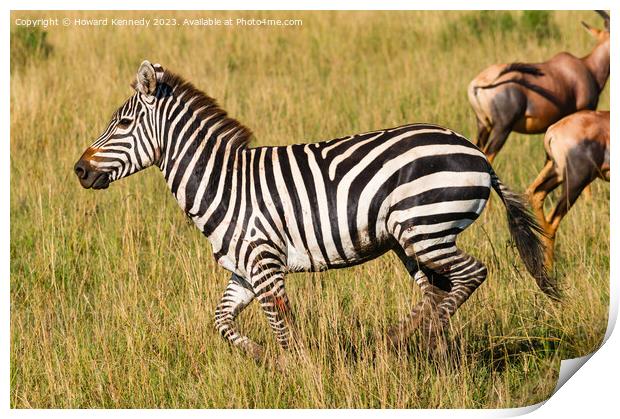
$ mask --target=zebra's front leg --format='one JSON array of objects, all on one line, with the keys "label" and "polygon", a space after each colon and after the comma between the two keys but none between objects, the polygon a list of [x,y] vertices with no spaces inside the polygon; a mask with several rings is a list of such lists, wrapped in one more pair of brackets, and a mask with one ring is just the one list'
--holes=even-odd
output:
[{"label": "zebra's front leg", "polygon": [[255,285],[255,293],[260,304],[279,345],[286,350],[290,348],[291,344],[291,331],[290,327],[293,322],[293,315],[290,306],[289,300],[285,290],[283,274],[279,273],[269,275],[257,288]]},{"label": "zebra's front leg", "polygon": [[290,351],[294,350],[294,355],[299,357],[304,358],[303,346],[297,336],[294,325],[294,317],[290,307],[289,300],[284,287],[284,275],[282,270],[277,270],[272,267],[258,270],[260,273],[254,280],[254,290],[258,300],[265,314],[278,343],[286,352],[279,355],[274,361],[276,368],[282,372],[286,371],[289,358]]},{"label": "zebra's front leg", "polygon": [[215,311],[215,326],[222,336],[234,345],[240,347],[250,356],[258,362],[262,361],[264,356],[264,351],[262,347],[237,331],[234,321],[238,314],[256,297],[249,283],[244,279],[233,273],[225,291]]}]

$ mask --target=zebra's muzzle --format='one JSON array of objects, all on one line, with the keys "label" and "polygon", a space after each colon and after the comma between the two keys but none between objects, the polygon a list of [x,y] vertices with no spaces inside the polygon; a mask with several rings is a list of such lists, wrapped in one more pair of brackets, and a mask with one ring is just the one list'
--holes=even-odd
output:
[{"label": "zebra's muzzle", "polygon": [[110,184],[109,177],[108,173],[100,173],[95,180],[92,185],[93,190],[94,189],[104,189],[108,188],[109,184]]},{"label": "zebra's muzzle", "polygon": [[104,189],[108,187],[110,182],[109,174],[105,172],[100,172],[92,168],[88,163],[81,159],[75,164],[74,171],[77,176],[82,187],[86,189],[92,188],[93,189]]}]

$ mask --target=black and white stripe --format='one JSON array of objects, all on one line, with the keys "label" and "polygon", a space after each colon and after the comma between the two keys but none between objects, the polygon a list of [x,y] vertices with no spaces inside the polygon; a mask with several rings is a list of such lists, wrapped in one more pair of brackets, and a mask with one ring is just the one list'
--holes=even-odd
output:
[{"label": "black and white stripe", "polygon": [[544,269],[536,260],[540,244],[536,235],[536,225],[518,199],[501,184],[482,152],[465,138],[448,129],[429,124],[414,124],[315,143],[275,147],[248,147],[250,132],[218,107],[214,101],[174,74],[145,61],[139,70],[135,94],[118,110],[104,134],[85,154],[94,170],[107,171],[111,182],[153,164],[159,167],[180,206],[211,242],[217,262],[233,273],[216,313],[216,326],[224,337],[248,350],[253,356],[261,357],[261,348],[235,329],[234,319],[254,298],[259,301],[281,345],[288,348],[290,341],[290,309],[283,278],[287,272],[314,271],[345,267],[371,260],[390,250],[395,251],[425,293],[424,301],[394,331],[394,337],[407,335],[426,309],[434,310],[443,326],[457,309],[486,278],[486,266],[459,249],[456,244],[457,235],[476,220],[484,208],[493,187],[507,204],[509,219],[527,222],[511,229],[519,247],[529,246],[531,254],[519,248],[527,266],[545,290],[551,292]]}]

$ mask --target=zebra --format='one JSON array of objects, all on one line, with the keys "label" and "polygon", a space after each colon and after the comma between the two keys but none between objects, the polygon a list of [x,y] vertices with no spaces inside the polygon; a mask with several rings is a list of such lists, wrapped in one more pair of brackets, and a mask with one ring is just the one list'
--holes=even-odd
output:
[{"label": "zebra", "polygon": [[236,329],[235,319],[255,298],[260,304],[280,346],[287,350],[294,342],[294,321],[283,278],[288,272],[317,271],[354,266],[394,250],[422,292],[422,299],[405,318],[388,331],[389,342],[399,344],[422,324],[436,335],[444,329],[450,318],[488,276],[485,265],[456,246],[456,237],[480,216],[493,188],[506,206],[509,229],[526,268],[544,293],[557,300],[560,291],[545,269],[539,227],[520,196],[510,191],[498,178],[484,154],[466,138],[446,128],[430,124],[412,124],[319,142],[281,146],[249,147],[252,132],[221,109],[214,100],[176,74],[144,60],[132,85],[135,92],[114,114],[105,131],[82,155],[73,168],[83,188],[106,189],[110,183],[154,165],[158,167],[181,208],[211,243],[216,261],[232,274],[215,312],[215,327],[223,337],[257,360],[264,359],[264,348]]}]

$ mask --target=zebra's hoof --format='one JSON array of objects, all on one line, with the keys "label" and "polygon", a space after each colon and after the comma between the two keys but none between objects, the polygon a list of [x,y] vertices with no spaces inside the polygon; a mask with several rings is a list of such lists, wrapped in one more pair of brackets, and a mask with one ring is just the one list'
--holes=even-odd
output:
[{"label": "zebra's hoof", "polygon": [[265,359],[265,353],[264,348],[260,345],[253,342],[249,342],[246,346],[245,349],[246,353],[255,361],[258,363],[262,363]]},{"label": "zebra's hoof", "polygon": [[280,354],[276,359],[273,364],[273,368],[278,372],[283,374],[289,371],[290,365],[289,355],[287,354]]},{"label": "zebra's hoof", "polygon": [[388,330],[386,336],[386,340],[390,348],[396,350],[402,347],[405,341],[405,337],[398,327],[393,327]]},{"label": "zebra's hoof", "polygon": [[431,358],[438,359],[444,358],[447,354],[448,350],[447,342],[444,334],[439,331],[434,331],[425,337],[426,339],[426,343],[427,353]]}]

